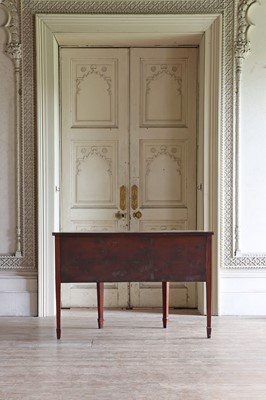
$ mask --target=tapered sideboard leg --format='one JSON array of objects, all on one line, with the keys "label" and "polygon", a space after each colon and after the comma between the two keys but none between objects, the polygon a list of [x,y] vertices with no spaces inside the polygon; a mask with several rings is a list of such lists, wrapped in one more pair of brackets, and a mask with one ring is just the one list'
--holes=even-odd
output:
[{"label": "tapered sideboard leg", "polygon": [[207,313],[207,338],[211,338],[211,334],[212,330],[211,325],[211,313],[212,289],[212,255],[211,251],[212,247],[211,236],[208,238],[207,255],[207,265],[206,276],[207,274],[206,281],[206,293]]},{"label": "tapered sideboard leg", "polygon": [[102,330],[104,321],[103,316],[103,312],[104,294],[104,283],[102,282],[97,282],[97,294],[98,312],[98,326],[100,330],[101,328]]},{"label": "tapered sideboard leg", "polygon": [[55,238],[55,246],[56,250],[55,255],[56,253],[55,260],[55,276],[56,296],[56,331],[57,339],[61,339],[61,284],[60,263],[60,245],[59,238]]},{"label": "tapered sideboard leg", "polygon": [[163,311],[163,327],[166,328],[167,326],[168,319],[169,313],[169,282],[162,282],[162,293]]}]

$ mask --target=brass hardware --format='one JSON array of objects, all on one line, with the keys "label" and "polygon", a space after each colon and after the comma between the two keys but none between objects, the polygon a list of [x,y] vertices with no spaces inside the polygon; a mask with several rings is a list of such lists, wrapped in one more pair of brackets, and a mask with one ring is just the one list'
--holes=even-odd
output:
[{"label": "brass hardware", "polygon": [[139,211],[133,213],[133,217],[139,219],[142,217],[142,213]]},{"label": "brass hardware", "polygon": [[138,207],[138,187],[135,185],[134,184],[131,188],[131,206],[133,210],[136,210]]},{"label": "brass hardware", "polygon": [[120,188],[120,209],[124,211],[125,209],[126,211],[127,205],[127,190],[125,185],[122,185]]},{"label": "brass hardware", "polygon": [[122,211],[118,211],[115,213],[115,217],[119,220],[123,218],[125,218],[125,214],[123,213],[120,212]]}]

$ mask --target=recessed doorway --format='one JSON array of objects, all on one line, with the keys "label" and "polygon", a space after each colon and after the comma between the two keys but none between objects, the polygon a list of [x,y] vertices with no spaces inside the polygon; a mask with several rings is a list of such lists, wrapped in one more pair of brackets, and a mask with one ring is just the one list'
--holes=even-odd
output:
[{"label": "recessed doorway", "polygon": [[[54,272],[52,231],[59,229],[59,193],[56,188],[60,187],[59,170],[55,169],[59,162],[59,77],[58,73],[59,69],[58,49],[62,46],[75,45],[75,41],[81,37],[94,46],[110,46],[110,42],[117,46],[133,46],[135,41],[140,39],[151,46],[170,44],[199,46],[199,102],[197,126],[198,130],[197,201],[197,229],[208,229],[216,231],[217,227],[217,180],[218,168],[217,143],[219,135],[219,117],[221,34],[220,16],[214,15],[200,15],[190,16],[188,24],[183,23],[188,17],[184,15],[149,15],[145,16],[83,15],[40,15],[36,16],[37,44],[38,112],[39,118],[38,129],[39,145],[38,149],[39,157],[38,171],[39,181],[39,241],[39,315],[54,315]],[[217,309],[217,245],[214,241],[214,281],[214,310]],[[203,289],[199,285],[198,296],[198,307],[203,313]],[[142,27],[147,33],[140,34]],[[50,103],[47,99],[54,99]],[[210,162],[212,166],[210,171]]]}]

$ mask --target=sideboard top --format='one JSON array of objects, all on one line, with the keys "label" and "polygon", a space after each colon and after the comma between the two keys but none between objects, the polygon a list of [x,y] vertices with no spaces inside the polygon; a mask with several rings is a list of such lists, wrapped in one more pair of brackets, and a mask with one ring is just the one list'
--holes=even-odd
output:
[{"label": "sideboard top", "polygon": [[119,237],[130,236],[182,236],[206,236],[213,235],[214,233],[210,231],[190,230],[182,231],[167,231],[145,232],[53,232],[52,235],[55,236],[71,236],[81,237],[88,236],[115,236]]}]

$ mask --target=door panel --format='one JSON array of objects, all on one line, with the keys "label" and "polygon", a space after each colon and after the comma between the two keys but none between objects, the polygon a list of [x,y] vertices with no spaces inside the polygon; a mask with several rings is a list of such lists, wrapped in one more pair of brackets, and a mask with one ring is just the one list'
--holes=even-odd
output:
[{"label": "door panel", "polygon": [[[129,117],[128,112],[129,87],[128,82],[128,49],[61,49],[61,68],[62,130],[62,186],[61,190],[62,208],[61,228],[65,231],[128,231],[128,215],[122,218],[117,218],[117,213],[120,209],[120,189],[129,181],[128,158],[129,147],[128,126]],[[84,285],[70,284],[64,286],[62,296],[63,307],[86,306],[96,306],[95,285],[91,284]],[[105,305],[113,307],[128,306],[128,284],[105,284]],[[128,203],[126,196],[124,203]]]},{"label": "door panel", "polygon": [[[196,72],[196,63],[197,49],[178,49],[172,48],[162,49],[154,48],[146,49],[131,49],[130,57],[131,85],[130,118],[131,123],[130,130],[130,182],[138,193],[138,208],[131,212],[132,216],[130,226],[132,231],[146,231],[196,229]],[[157,284],[133,283],[130,286],[130,301],[132,306],[161,306],[161,291]],[[196,307],[195,297],[196,283],[185,284],[172,284],[171,289],[170,306],[189,307]]]},{"label": "door panel", "polygon": [[[196,229],[196,49],[146,49],[62,49],[61,57],[62,135],[62,231],[143,231]],[[120,284],[105,284],[105,305],[115,307],[133,306],[154,307],[161,305],[161,284],[140,283]],[[95,285],[83,285],[69,284],[62,292],[63,306],[96,306]],[[195,307],[196,285],[176,283],[172,285],[169,305],[179,307]]]}]

